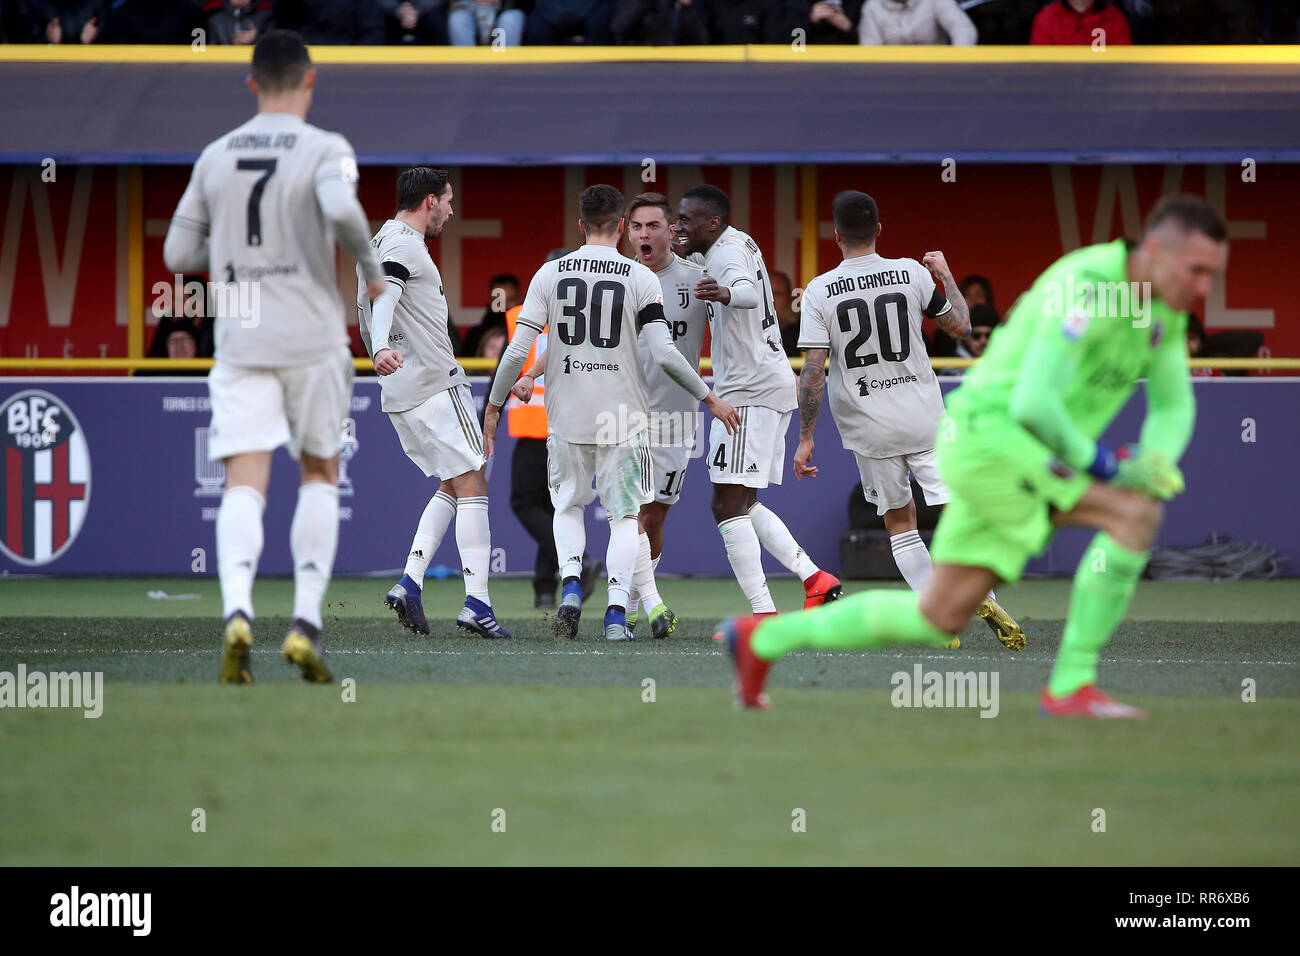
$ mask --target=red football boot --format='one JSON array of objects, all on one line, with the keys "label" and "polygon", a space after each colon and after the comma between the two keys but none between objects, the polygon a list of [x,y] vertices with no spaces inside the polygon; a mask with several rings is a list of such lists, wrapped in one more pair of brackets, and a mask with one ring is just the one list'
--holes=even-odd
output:
[{"label": "red football boot", "polygon": [[803,582],[805,593],[805,609],[811,608],[837,600],[842,596],[841,582],[834,576],[823,570],[819,570]]},{"label": "red football boot", "polygon": [[1040,700],[1039,714],[1044,716],[1083,717],[1093,719],[1143,719],[1148,716],[1144,710],[1117,702],[1099,690],[1095,684],[1088,684],[1063,697],[1052,697],[1045,687]]},{"label": "red football boot", "polygon": [[725,640],[733,660],[739,701],[747,708],[767,709],[769,705],[768,695],[762,692],[771,664],[756,657],[751,648],[751,638],[762,619],[755,617],[733,617],[722,622],[714,636],[714,640]]}]

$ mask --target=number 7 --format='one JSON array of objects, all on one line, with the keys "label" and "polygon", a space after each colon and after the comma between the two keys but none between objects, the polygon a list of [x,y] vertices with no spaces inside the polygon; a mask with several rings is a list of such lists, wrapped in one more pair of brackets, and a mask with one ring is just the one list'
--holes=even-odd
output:
[{"label": "number 7", "polygon": [[260,160],[240,159],[237,163],[237,169],[244,170],[263,171],[263,175],[254,184],[249,197],[247,215],[247,244],[251,246],[260,246],[262,242],[260,211],[260,202],[267,182],[276,170],[277,159]]}]

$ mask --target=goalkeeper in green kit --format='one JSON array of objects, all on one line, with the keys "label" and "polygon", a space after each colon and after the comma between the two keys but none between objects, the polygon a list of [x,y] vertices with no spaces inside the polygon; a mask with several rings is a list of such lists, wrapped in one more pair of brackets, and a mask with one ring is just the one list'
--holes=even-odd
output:
[{"label": "goalkeeper in green kit", "polygon": [[[842,650],[874,648],[893,643],[943,646],[962,630],[993,586],[1019,578],[1028,559],[1044,550],[1056,525],[1080,525],[1098,529],[1076,572],[1063,638],[1039,711],[1047,715],[1140,719],[1145,712],[1110,699],[1095,686],[1098,655],[1126,610],[1162,519],[1162,505],[1185,487],[1177,463],[1192,436],[1195,411],[1185,352],[1186,313],[1227,266],[1227,226],[1209,204],[1192,197],[1167,197],[1153,207],[1140,242],[1118,241],[1079,249],[1055,262],[1018,301],[982,358],[948,399],[937,442],[939,471],[953,494],[940,519],[932,544],[933,573],[922,591],[871,590],[814,610],[764,619],[732,618],[722,624],[716,637],[727,641],[734,661],[740,698],[745,707],[766,707],[763,688],[771,662],[803,648]],[[1114,451],[1097,441],[1144,377],[1148,411],[1137,444]]]}]

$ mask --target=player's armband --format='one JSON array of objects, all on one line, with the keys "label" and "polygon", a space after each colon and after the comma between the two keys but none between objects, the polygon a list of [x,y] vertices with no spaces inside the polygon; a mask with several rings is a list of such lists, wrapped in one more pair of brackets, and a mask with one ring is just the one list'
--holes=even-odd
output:
[{"label": "player's armband", "polygon": [[638,331],[650,322],[661,321],[667,323],[666,317],[661,303],[656,302],[648,305],[641,309],[637,317],[637,327]]}]

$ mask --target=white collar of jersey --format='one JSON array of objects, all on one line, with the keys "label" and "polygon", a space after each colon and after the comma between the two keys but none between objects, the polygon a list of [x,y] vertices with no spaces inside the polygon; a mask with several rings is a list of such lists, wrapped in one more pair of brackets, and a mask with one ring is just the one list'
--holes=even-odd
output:
[{"label": "white collar of jersey", "polygon": [[845,258],[843,261],[844,264],[854,264],[865,263],[875,259],[881,258],[878,253],[874,253],[860,255],[858,256]]},{"label": "white collar of jersey", "polygon": [[422,239],[425,237],[416,229],[403,221],[394,218],[389,220],[389,222],[394,223],[401,228]]},{"label": "white collar of jersey", "polygon": [[581,246],[574,252],[582,252],[590,255],[598,253],[621,258],[625,258],[616,247],[602,245],[598,244],[586,243]]},{"label": "white collar of jersey", "polygon": [[300,126],[305,125],[305,121],[294,114],[280,111],[260,111],[255,115],[254,120],[266,124],[290,126]]}]

